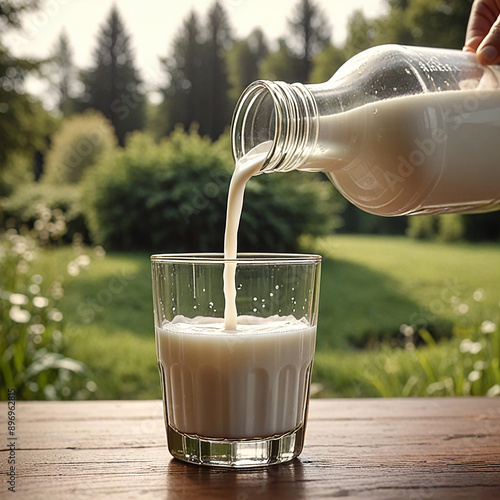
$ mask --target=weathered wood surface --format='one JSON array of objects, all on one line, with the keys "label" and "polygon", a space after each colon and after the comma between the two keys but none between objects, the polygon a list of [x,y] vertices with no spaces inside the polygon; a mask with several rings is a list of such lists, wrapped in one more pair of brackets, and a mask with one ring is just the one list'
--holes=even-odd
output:
[{"label": "weathered wood surface", "polygon": [[425,399],[315,400],[311,402],[305,448],[300,458],[288,464],[252,470],[235,470],[208,468],[185,464],[171,458],[166,448],[161,402],[157,401],[49,402],[16,402],[16,494],[8,492],[7,459],[9,455],[7,428],[7,403],[0,403],[0,457],[1,461],[0,498],[39,499],[108,498],[151,498],[196,500],[305,499],[337,498],[434,500],[443,499],[500,499],[500,399],[473,398]]}]

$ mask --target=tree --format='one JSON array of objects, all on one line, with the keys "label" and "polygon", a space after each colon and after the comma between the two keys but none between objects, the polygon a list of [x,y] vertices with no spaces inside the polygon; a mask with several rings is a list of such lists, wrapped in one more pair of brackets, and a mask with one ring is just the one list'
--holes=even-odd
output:
[{"label": "tree", "polygon": [[319,7],[311,0],[300,0],[296,6],[292,17],[288,22],[292,32],[292,38],[290,46],[296,58],[296,79],[301,82],[308,82],[313,62],[314,56],[320,52],[329,44],[331,36],[331,29],[326,20],[326,17]]},{"label": "tree", "polygon": [[6,29],[13,28],[18,29],[22,27],[22,17],[25,12],[29,12],[38,9],[40,4],[40,0],[3,0],[0,4],[0,26],[2,29],[0,33],[4,33]]},{"label": "tree", "polygon": [[310,78],[311,83],[322,83],[328,81],[346,60],[345,49],[340,49],[334,45],[330,44],[321,52],[314,57]]},{"label": "tree", "polygon": [[6,168],[9,158],[16,153],[29,154],[36,150],[45,148],[45,135],[51,130],[51,120],[40,103],[24,91],[24,80],[28,73],[38,70],[40,64],[36,61],[14,57],[3,43],[1,36],[5,33],[22,27],[22,14],[38,8],[38,2],[28,1],[9,1],[5,0],[0,3],[0,171]]},{"label": "tree", "polygon": [[348,59],[358,53],[375,45],[376,30],[373,21],[367,19],[361,10],[355,10],[349,19],[348,24],[348,32],[345,44],[344,51],[346,59]]},{"label": "tree", "polygon": [[248,85],[259,78],[259,67],[269,52],[266,40],[263,32],[259,29],[255,29],[247,38],[236,41],[227,55],[227,60],[229,77],[229,81],[231,85],[230,96],[234,103]]},{"label": "tree", "polygon": [[135,67],[134,60],[130,44],[130,37],[127,33],[116,6],[113,6],[105,23],[101,28],[97,41],[97,46],[94,52],[94,64],[92,68],[82,74],[82,79],[85,86],[85,91],[81,101],[82,110],[93,108],[101,112],[113,125],[120,145],[124,146],[126,134],[134,130],[142,130],[144,123],[144,115],[145,97],[141,80]]},{"label": "tree", "polygon": [[459,49],[463,46],[466,28],[473,0],[388,0],[391,8],[388,15],[377,21],[377,35],[374,43],[398,43],[402,44],[454,48]]},{"label": "tree", "polygon": [[201,28],[196,14],[193,10],[188,16],[178,34],[174,39],[172,56],[162,59],[162,64],[169,78],[169,85],[163,90],[164,100],[159,108],[160,116],[164,116],[163,132],[167,134],[174,130],[176,125],[181,125],[186,132],[195,121],[199,121],[202,116],[202,111],[204,103],[204,74],[203,65],[204,47]]},{"label": "tree", "polygon": [[231,109],[228,95],[229,83],[225,57],[232,44],[231,32],[226,14],[219,2],[215,2],[209,11],[206,26],[201,27],[195,14],[190,14],[174,41],[172,55],[162,60],[170,82],[164,90],[164,103],[162,109],[167,116],[164,133],[168,134],[179,124],[186,131],[196,122],[199,127],[199,134],[208,136],[215,141],[230,123]]},{"label": "tree", "polygon": [[278,39],[278,48],[274,51],[268,53],[268,54],[262,62],[259,71],[259,77],[263,79],[284,81],[290,83],[297,81],[295,69],[295,60],[285,39]]},{"label": "tree", "polygon": [[206,123],[200,124],[200,132],[208,134],[212,140],[216,140],[230,123],[231,113],[230,103],[228,98],[229,84],[225,56],[226,51],[230,48],[232,41],[231,31],[226,13],[220,3],[216,1],[208,13],[206,53],[205,59],[206,63],[205,68],[207,96],[206,100],[207,110]]},{"label": "tree", "polygon": [[72,59],[72,52],[69,39],[67,32],[63,30],[60,35],[54,49],[51,63],[49,66],[49,73],[48,77],[51,84],[57,93],[58,97],[57,102],[57,107],[60,113],[65,117],[69,116],[73,110],[72,97],[71,95],[74,87],[75,79],[75,68]]}]

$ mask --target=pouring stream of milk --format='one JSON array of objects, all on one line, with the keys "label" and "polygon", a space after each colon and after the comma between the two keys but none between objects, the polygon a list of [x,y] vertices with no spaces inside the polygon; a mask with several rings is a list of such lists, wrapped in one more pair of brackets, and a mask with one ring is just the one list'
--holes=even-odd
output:
[{"label": "pouring stream of milk", "polygon": [[[272,145],[272,141],[266,141],[253,148],[240,159],[236,163],[229,187],[224,244],[224,259],[236,259],[237,255],[237,234],[242,210],[245,186],[249,179],[260,170]],[[226,262],[224,269],[224,285],[225,307],[224,317],[225,323],[225,330],[236,331],[237,321],[236,294],[235,271],[236,273],[236,262]]]}]

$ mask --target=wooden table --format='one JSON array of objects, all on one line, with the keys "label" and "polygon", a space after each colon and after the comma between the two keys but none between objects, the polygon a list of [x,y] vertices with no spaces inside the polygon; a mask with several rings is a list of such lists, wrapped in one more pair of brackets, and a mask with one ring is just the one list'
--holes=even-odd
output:
[{"label": "wooden table", "polygon": [[305,448],[301,456],[288,464],[250,470],[235,470],[203,467],[186,464],[171,458],[166,448],[161,401],[45,402],[15,402],[15,496],[9,493],[8,459],[12,456],[7,428],[8,403],[0,402],[1,467],[0,498],[26,499],[121,498],[202,499],[206,500],[295,499],[339,498],[432,500],[443,499],[500,499],[500,398],[451,398],[447,399],[411,399],[315,400],[311,402]]}]

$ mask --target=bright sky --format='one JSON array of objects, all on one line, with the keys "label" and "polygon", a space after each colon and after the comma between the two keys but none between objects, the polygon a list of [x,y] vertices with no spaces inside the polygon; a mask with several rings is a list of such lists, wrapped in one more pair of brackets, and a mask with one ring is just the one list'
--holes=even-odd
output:
[{"label": "bright sky", "polygon": [[[141,69],[146,80],[163,81],[164,77],[160,71],[159,58],[169,55],[173,38],[192,9],[196,10],[204,21],[208,7],[214,5],[212,0],[45,0],[40,11],[25,18],[25,31],[10,34],[3,39],[16,55],[46,57],[50,54],[62,30],[66,30],[72,46],[74,63],[78,68],[85,68],[90,66],[98,32],[115,2],[132,40],[137,66]],[[256,27],[261,27],[270,42],[287,33],[287,21],[298,0],[221,0],[227,12],[235,37],[245,37]],[[375,17],[383,13],[386,2],[382,0],[315,0],[325,13],[332,28],[332,38],[335,43],[341,43],[345,38],[347,21],[354,10],[361,8],[367,17]]]}]

